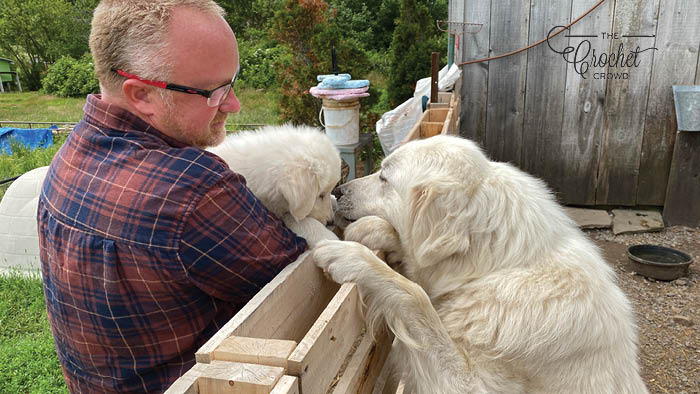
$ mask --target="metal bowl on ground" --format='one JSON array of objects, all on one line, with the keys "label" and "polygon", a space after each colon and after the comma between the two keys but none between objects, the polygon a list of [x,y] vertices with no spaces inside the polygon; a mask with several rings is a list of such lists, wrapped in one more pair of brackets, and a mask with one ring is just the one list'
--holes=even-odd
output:
[{"label": "metal bowl on ground", "polygon": [[692,258],[688,254],[671,248],[656,245],[642,244],[632,246],[628,248],[628,255],[633,270],[639,274],[654,279],[668,281],[674,280],[687,274],[689,265],[692,263]]}]

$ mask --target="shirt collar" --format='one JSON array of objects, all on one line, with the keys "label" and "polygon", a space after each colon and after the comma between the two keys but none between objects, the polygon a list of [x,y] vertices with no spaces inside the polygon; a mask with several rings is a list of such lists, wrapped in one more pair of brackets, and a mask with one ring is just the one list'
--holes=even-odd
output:
[{"label": "shirt collar", "polygon": [[143,120],[134,114],[119,106],[103,101],[100,94],[89,94],[83,109],[86,121],[99,127],[126,132],[126,133],[141,132],[149,134],[161,139],[169,145],[177,148],[186,147],[187,145],[173,138],[166,135]]}]

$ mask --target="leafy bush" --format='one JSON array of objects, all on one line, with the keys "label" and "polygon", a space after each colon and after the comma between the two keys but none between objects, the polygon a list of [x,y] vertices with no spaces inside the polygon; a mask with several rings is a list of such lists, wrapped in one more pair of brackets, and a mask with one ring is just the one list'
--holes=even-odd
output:
[{"label": "leafy bush", "polygon": [[279,58],[282,54],[284,50],[273,41],[269,39],[268,35],[263,31],[258,31],[255,33],[249,30],[246,36],[239,38],[239,52],[241,71],[239,81],[242,87],[261,89],[273,87],[276,83],[275,78],[275,63],[279,62]]},{"label": "leafy bush", "polygon": [[63,97],[80,97],[85,96],[90,93],[95,93],[99,91],[99,83],[95,75],[91,54],[87,53],[77,60],[69,56],[62,57],[51,66],[42,81],[42,91],[49,94],[54,94]]}]

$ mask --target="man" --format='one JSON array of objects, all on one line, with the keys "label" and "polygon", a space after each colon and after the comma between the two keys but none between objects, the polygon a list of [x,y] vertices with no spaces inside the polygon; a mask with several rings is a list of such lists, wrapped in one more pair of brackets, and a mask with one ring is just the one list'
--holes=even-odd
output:
[{"label": "man", "polygon": [[247,187],[243,178],[229,170],[222,160],[201,148],[222,142],[227,114],[238,112],[241,106],[232,89],[239,63],[236,38],[222,16],[223,10],[211,0],[103,0],[94,11],[90,41],[102,95],[88,95],[84,116],[53,160],[40,195],[38,216],[42,268],[48,315],[67,386],[71,392],[161,392],[194,364],[194,352],[262,287],[306,249],[306,244],[260,204]]}]

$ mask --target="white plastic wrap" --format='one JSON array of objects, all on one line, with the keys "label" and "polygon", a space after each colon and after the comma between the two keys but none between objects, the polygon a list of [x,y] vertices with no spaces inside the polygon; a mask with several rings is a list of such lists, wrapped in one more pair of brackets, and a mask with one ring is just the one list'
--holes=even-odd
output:
[{"label": "white plastic wrap", "polygon": [[[460,68],[455,64],[454,64],[448,69],[447,65],[442,68],[438,73],[438,91],[450,91],[461,74]],[[416,84],[416,87],[414,91],[414,97],[430,96],[431,77],[427,77],[419,80]]]},{"label": "white plastic wrap", "polygon": [[411,129],[420,118],[422,114],[422,104],[420,98],[412,97],[392,110],[383,114],[381,118],[376,124],[376,130],[381,145],[385,155],[389,154],[395,150]]},{"label": "white plastic wrap", "polygon": [[[399,143],[405,139],[411,129],[420,118],[422,114],[422,96],[430,96],[431,77],[421,79],[417,83],[413,98],[411,98],[392,110],[383,114],[381,119],[376,124],[376,130],[383,150],[385,155],[389,154],[398,147]],[[441,69],[438,74],[438,87],[439,91],[450,91],[459,78],[461,74],[460,68],[454,63],[450,69],[446,66]]]}]

